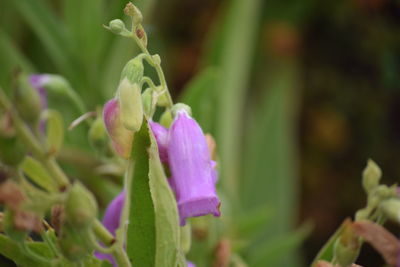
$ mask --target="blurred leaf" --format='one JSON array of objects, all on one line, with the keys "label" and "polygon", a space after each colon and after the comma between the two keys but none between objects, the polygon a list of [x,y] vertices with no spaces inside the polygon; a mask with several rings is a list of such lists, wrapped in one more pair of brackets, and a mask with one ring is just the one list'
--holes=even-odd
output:
[{"label": "blurred leaf", "polygon": [[[246,147],[244,158],[245,162],[244,177],[242,184],[243,200],[242,204],[245,209],[253,208],[265,204],[271,206],[273,215],[270,222],[273,227],[265,229],[265,238],[269,239],[286,234],[292,230],[296,207],[296,179],[297,167],[295,159],[296,155],[295,134],[296,111],[297,81],[298,70],[296,64],[285,62],[272,62],[271,68],[266,70],[262,82],[266,92],[260,103],[256,100],[250,107],[254,107],[248,121]],[[278,264],[274,266],[294,266],[296,261]],[[283,262],[295,258],[292,257],[282,258]]]},{"label": "blurred leaf", "polygon": [[156,234],[156,243],[155,266],[159,267],[168,266],[176,266],[178,261],[178,254],[180,250],[180,238],[179,219],[176,201],[169,185],[160,160],[156,141],[153,135],[150,133],[150,138],[151,144],[149,152],[149,178],[151,194],[153,201],[155,212]]},{"label": "blurred leaf", "polygon": [[299,229],[294,232],[288,233],[281,236],[278,236],[270,240],[266,241],[263,245],[259,246],[255,249],[250,251],[249,260],[249,265],[252,266],[278,266],[278,265],[282,258],[288,257],[304,240],[310,233],[312,229],[311,224],[305,222]]},{"label": "blurred leaf", "polygon": [[149,160],[148,149],[151,144],[147,123],[143,123],[140,131],[135,134],[132,149],[132,163],[134,167],[132,181],[131,194],[130,203],[131,201],[127,239],[127,253],[132,262],[140,263],[140,266],[146,267],[155,266],[156,243],[156,231],[154,207],[151,196],[149,185]]},{"label": "blurred leaf", "polygon": [[48,150],[48,153],[52,154],[54,153],[58,153],[60,150],[63,143],[64,137],[64,126],[63,119],[61,115],[58,111],[54,110],[46,110],[43,115],[43,119],[47,120],[46,121],[46,130]]},{"label": "blurred leaf", "polygon": [[[37,261],[36,259],[29,257],[23,253],[19,247],[16,242],[10,239],[6,236],[0,233],[0,253],[6,257],[12,260],[19,266],[27,267],[34,266],[52,266],[50,265],[44,265],[42,261]],[[51,252],[49,248],[43,243],[39,242],[28,242],[27,244],[30,249],[36,253],[42,256],[47,258],[51,257]]]},{"label": "blurred leaf", "polygon": [[29,0],[10,1],[12,3],[32,28],[40,38],[55,63],[61,71],[66,72],[70,75],[74,72],[69,60],[71,57],[68,52],[68,38],[66,38],[66,34],[64,26],[54,15],[50,8],[40,0],[33,1]]},{"label": "blurred leaf", "polygon": [[311,266],[313,266],[320,260],[325,260],[329,262],[332,260],[333,256],[333,251],[334,245],[336,240],[342,232],[344,228],[346,221],[344,221],[340,226],[334,233],[320,250],[315,258],[312,263]]},{"label": "blurred leaf", "polygon": [[216,138],[220,148],[221,170],[221,183],[230,201],[239,201],[238,186],[238,182],[240,166],[240,142],[242,130],[243,114],[244,104],[246,100],[246,88],[249,80],[251,65],[260,20],[262,0],[252,0],[246,1],[238,0],[234,0],[230,2],[229,10],[223,21],[224,23],[216,35],[217,36],[223,36],[226,38],[217,38],[216,42],[221,42],[221,44],[215,44],[214,47],[219,47],[218,62],[213,62],[220,69],[220,78],[216,87],[218,91]]},{"label": "blurred leaf", "polygon": [[53,180],[47,171],[41,164],[40,162],[33,158],[29,156],[27,156],[23,162],[21,166],[25,174],[28,175],[31,180],[39,186],[48,191],[49,192],[53,192],[57,190],[57,188]]},{"label": "blurred leaf", "polygon": [[2,71],[0,74],[0,82],[7,87],[9,86],[5,83],[10,80],[10,75],[15,68],[21,68],[24,72],[28,73],[34,71],[34,67],[29,60],[25,56],[24,54],[20,52],[12,41],[7,34],[7,33],[0,29],[0,64],[2,67]]},{"label": "blurred leaf", "polygon": [[237,233],[244,238],[251,238],[255,235],[262,231],[267,227],[269,222],[273,215],[270,207],[266,206],[262,206],[246,212],[243,216],[239,217],[234,225],[237,225]]},{"label": "blurred leaf", "polygon": [[219,76],[218,69],[212,67],[208,67],[195,76],[188,84],[183,91],[184,92],[181,98],[181,102],[189,105],[192,109],[193,116],[199,123],[201,125],[204,132],[212,132],[213,127],[216,113],[216,92],[217,88],[216,88]]}]

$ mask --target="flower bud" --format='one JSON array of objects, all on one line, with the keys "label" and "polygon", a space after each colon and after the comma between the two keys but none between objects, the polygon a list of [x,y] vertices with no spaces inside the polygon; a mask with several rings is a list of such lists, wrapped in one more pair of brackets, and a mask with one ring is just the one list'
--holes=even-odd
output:
[{"label": "flower bud", "polygon": [[363,186],[366,192],[369,192],[376,187],[377,187],[381,178],[382,174],[381,170],[377,164],[372,160],[368,160],[367,165],[363,172]]},{"label": "flower bud", "polygon": [[334,247],[334,258],[340,266],[351,266],[356,260],[359,254],[361,244],[360,243],[360,239],[354,232],[352,228],[352,222],[348,221],[345,225],[342,233],[335,242]]},{"label": "flower bud", "polygon": [[124,67],[121,73],[121,81],[123,81],[126,77],[130,83],[133,84],[137,83],[138,84],[140,83],[143,77],[144,73],[144,68],[141,55],[140,55],[136,57],[127,62],[127,63]]},{"label": "flower bud", "polygon": [[171,182],[175,190],[179,213],[180,215],[181,225],[185,225],[187,218],[200,216],[212,213],[215,217],[220,215],[219,207],[221,202],[216,194],[215,185],[215,179],[211,162],[210,154],[205,137],[200,127],[195,120],[191,118],[186,109],[182,108],[175,111],[176,115],[169,131],[168,144],[168,160],[171,173]]},{"label": "flower bud", "polygon": [[143,110],[141,92],[139,85],[137,83],[131,84],[125,77],[121,82],[119,88],[119,101],[121,112],[121,119],[123,126],[127,129],[135,132],[140,130],[143,120]]},{"label": "flower bud", "polygon": [[115,34],[119,34],[125,30],[125,25],[123,21],[119,19],[115,19],[109,22],[109,29]]},{"label": "flower bud", "polygon": [[162,115],[161,114],[160,120],[160,124],[165,127],[168,128],[169,128],[172,123],[173,119],[172,117],[172,113],[168,108],[167,111],[166,109]]},{"label": "flower bud", "polygon": [[[26,148],[16,137],[12,127],[5,125],[0,130],[0,161],[7,165],[12,166],[17,166],[24,158],[27,152]],[[4,117],[5,120],[9,120],[8,119]]]},{"label": "flower bud", "polygon": [[381,203],[380,206],[385,216],[391,220],[400,224],[400,199],[395,198],[391,198],[393,199],[386,200]]},{"label": "flower bud", "polygon": [[176,117],[178,112],[183,110],[190,116],[192,116],[192,112],[191,107],[185,104],[181,103],[178,103],[174,105],[171,110],[173,118],[175,118]]},{"label": "flower bud", "polygon": [[86,189],[83,185],[78,182],[75,182],[69,192],[67,198],[65,205],[65,213],[67,222],[72,226],[79,228],[85,228],[90,226],[93,222],[97,215],[97,204],[95,199],[91,192]]},{"label": "flower bud", "polygon": [[49,81],[50,79],[50,75],[46,74],[34,74],[29,76],[29,81],[30,83],[37,91],[39,93],[40,99],[41,108],[42,110],[47,108],[47,94],[45,86]]},{"label": "flower bud", "polygon": [[133,139],[133,132],[126,129],[122,124],[119,104],[117,99],[112,99],[106,103],[104,107],[103,114],[104,123],[108,134],[112,141],[113,146],[117,154],[124,158],[128,158],[130,157]]},{"label": "flower bud", "polygon": [[133,24],[136,25],[141,23],[143,19],[142,13],[141,12],[133,3],[129,2],[125,5],[124,12],[127,16],[131,16],[133,21]]},{"label": "flower bud", "polygon": [[159,96],[157,100],[157,105],[163,107],[167,107],[169,104],[168,96],[166,90],[160,95]]},{"label": "flower bud", "polygon": [[81,261],[87,256],[92,253],[92,246],[86,241],[88,240],[87,236],[89,233],[70,226],[69,224],[64,224],[61,230],[61,234],[58,240],[59,247],[64,257],[72,261]]},{"label": "flower bud", "polygon": [[34,87],[30,84],[26,75],[21,75],[18,80],[18,85],[14,91],[14,99],[15,105],[21,117],[28,122],[32,123],[36,123],[39,118],[41,110],[41,101],[39,93]]},{"label": "flower bud", "polygon": [[168,162],[168,150],[167,152],[168,146],[168,130],[164,127],[156,122],[150,121],[150,126],[153,133],[157,142],[159,154],[161,162],[166,163]]},{"label": "flower bud", "polygon": [[107,146],[107,137],[106,130],[104,124],[103,119],[99,116],[92,124],[89,130],[88,135],[89,142],[92,147],[98,151],[104,151]]},{"label": "flower bud", "polygon": [[152,105],[152,94],[153,90],[151,88],[147,88],[142,94],[142,97],[143,109],[146,115],[151,113]]}]

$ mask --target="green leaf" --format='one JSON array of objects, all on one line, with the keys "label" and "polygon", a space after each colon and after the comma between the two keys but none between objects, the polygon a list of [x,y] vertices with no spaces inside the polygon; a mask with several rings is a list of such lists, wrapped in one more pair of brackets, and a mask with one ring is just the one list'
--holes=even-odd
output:
[{"label": "green leaf", "polygon": [[69,73],[73,72],[70,62],[66,47],[68,47],[68,38],[66,38],[66,32],[64,26],[54,15],[51,9],[43,3],[43,1],[20,0],[18,1],[11,1],[11,2],[21,14],[28,24],[36,33],[40,38],[56,65],[64,71]]},{"label": "green leaf", "polygon": [[150,188],[155,210],[156,234],[156,252],[155,267],[171,266],[177,266],[178,256],[180,249],[180,237],[179,220],[177,206],[174,196],[169,185],[162,165],[160,161],[157,144],[153,134],[150,134],[151,146],[149,152],[149,170]]},{"label": "green leaf", "polygon": [[188,105],[192,108],[193,116],[198,122],[201,126],[204,132],[212,132],[215,120],[217,95],[216,88],[219,76],[217,67],[210,67],[205,69],[195,76],[188,84],[185,88],[182,96],[180,101]]},{"label": "green leaf", "polygon": [[224,23],[217,35],[224,36],[224,38],[217,38],[217,42],[222,42],[213,46],[219,51],[216,56],[217,60],[216,64],[219,68],[221,80],[220,78],[216,87],[218,92],[218,103],[217,101],[218,112],[216,112],[217,121],[216,138],[219,147],[221,163],[221,183],[226,194],[229,200],[233,202],[233,207],[237,208],[239,200],[239,182],[241,146],[241,139],[243,128],[244,110],[244,106],[246,99],[246,90],[250,77],[251,65],[260,22],[263,1],[259,0],[234,0],[230,2],[229,10],[224,19]]},{"label": "green leaf", "polygon": [[[6,236],[0,233],[0,254],[13,261],[19,266],[27,267],[32,266],[51,266],[50,264],[46,265],[41,261],[39,261],[34,258],[25,255],[16,242],[12,240]],[[34,252],[41,256],[48,258],[51,256],[51,252],[49,248],[45,244],[41,242],[28,242],[27,244],[30,249]]]},{"label": "green leaf", "polygon": [[28,175],[31,180],[39,186],[48,191],[49,192],[53,192],[57,191],[57,188],[53,180],[47,171],[42,165],[40,162],[33,158],[29,156],[27,156],[23,162],[21,166],[25,174]]},{"label": "green leaf", "polygon": [[320,250],[315,258],[312,263],[311,266],[314,266],[318,260],[323,260],[330,262],[332,260],[333,256],[334,245],[336,240],[342,232],[344,228],[345,222],[343,222],[340,226],[333,234],[325,244]]},{"label": "green leaf", "polygon": [[148,150],[151,144],[149,133],[149,129],[147,123],[143,123],[140,131],[135,134],[132,149],[132,164],[134,164],[130,198],[130,210],[128,230],[127,241],[127,254],[132,262],[144,267],[155,267],[156,242],[156,230],[154,206],[152,200],[149,183],[149,157]]},{"label": "green leaf", "polygon": [[48,151],[49,154],[56,154],[59,152],[64,140],[64,126],[63,119],[61,115],[58,111],[54,110],[47,110],[43,112],[42,118],[46,120],[46,131]]},{"label": "green leaf", "polygon": [[312,229],[312,225],[309,223],[304,223],[297,231],[279,236],[267,241],[262,245],[251,251],[249,257],[249,266],[278,266],[281,259],[288,255],[300,245],[304,240],[308,236]]},{"label": "green leaf", "polygon": [[[295,133],[296,135],[296,110],[298,67],[292,62],[274,62],[272,67],[264,69],[265,74],[262,82],[265,95],[259,98],[261,102],[255,101],[249,106],[252,107],[247,126],[247,135],[244,154],[244,169],[242,185],[243,200],[242,204],[245,210],[263,205],[271,207],[273,215],[270,222],[271,227],[265,228],[264,238],[269,239],[285,235],[292,230],[297,202],[297,170]],[[294,254],[283,258],[276,266],[297,266]]]}]

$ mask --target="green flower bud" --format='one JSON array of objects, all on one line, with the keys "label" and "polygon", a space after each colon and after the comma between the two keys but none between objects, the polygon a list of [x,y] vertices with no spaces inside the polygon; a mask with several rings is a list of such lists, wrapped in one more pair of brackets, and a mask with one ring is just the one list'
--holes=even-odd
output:
[{"label": "green flower bud", "polygon": [[18,140],[16,136],[9,136],[11,137],[3,136],[0,132],[0,161],[7,165],[12,166],[16,166],[20,163],[21,163],[25,156],[27,151],[25,146]]},{"label": "green flower bud", "polygon": [[173,119],[171,110],[168,109],[161,115],[160,120],[160,124],[167,128],[169,128],[172,123]]},{"label": "green flower bud", "polygon": [[125,30],[125,25],[123,21],[119,19],[115,19],[109,22],[109,27],[110,31],[114,33],[115,34],[119,34]]},{"label": "green flower bud", "polygon": [[128,2],[124,9],[124,13],[128,16],[131,16],[132,18],[133,24],[135,25],[139,24],[143,21],[143,17],[141,12],[133,3],[129,2]]},{"label": "green flower bud", "polygon": [[394,198],[391,199],[383,201],[380,205],[380,207],[385,216],[391,220],[400,224],[400,199]]},{"label": "green flower bud", "polygon": [[98,151],[104,151],[107,146],[108,142],[108,140],[104,122],[101,116],[99,116],[92,124],[89,130],[88,135],[89,142],[92,147]]},{"label": "green flower bud", "polygon": [[14,223],[14,212],[10,211],[11,210],[7,210],[4,212],[3,223],[3,229],[6,234],[12,239],[19,242],[23,242],[26,238],[28,234],[28,232],[24,230],[20,230],[15,228]]},{"label": "green flower bud", "polygon": [[125,78],[121,82],[118,89],[119,93],[119,102],[121,114],[121,119],[123,126],[127,129],[135,132],[139,130],[142,124],[143,118],[143,108],[142,101],[141,90],[138,84],[136,83],[133,84],[129,82],[129,80]]},{"label": "green flower bud", "polygon": [[186,111],[191,117],[192,113],[191,107],[185,104],[181,103],[178,103],[174,105],[171,110],[173,117],[175,117],[177,113],[177,111],[181,110],[182,109],[186,110]]},{"label": "green flower bud", "polygon": [[153,90],[151,88],[147,88],[142,94],[142,97],[143,109],[145,113],[146,114],[150,114],[152,106],[152,94]]},{"label": "green flower bud", "polygon": [[62,253],[68,260],[75,261],[79,261],[86,257],[87,255],[91,254],[93,250],[91,245],[87,241],[88,239],[86,238],[88,234],[87,231],[82,231],[72,227],[67,224],[62,227],[60,236],[58,242],[60,249]]},{"label": "green flower bud", "polygon": [[371,192],[372,189],[379,185],[379,180],[381,179],[382,173],[381,169],[379,167],[372,159],[368,160],[367,165],[363,172],[363,186],[366,192]]},{"label": "green flower bud", "polygon": [[334,259],[339,265],[344,267],[351,266],[356,260],[359,254],[360,250],[361,243],[360,242],[360,238],[353,232],[352,227],[352,223],[350,222],[345,225],[342,233],[339,237],[335,242],[334,247]]},{"label": "green flower bud", "polygon": [[157,105],[163,107],[167,107],[169,105],[169,101],[168,96],[166,91],[165,91],[160,95],[159,96],[157,100]]},{"label": "green flower bud", "polygon": [[124,67],[121,74],[121,82],[125,78],[127,78],[131,84],[138,83],[138,85],[141,81],[143,77],[144,72],[144,68],[141,54],[133,59],[127,62],[127,63]]},{"label": "green flower bud", "polygon": [[18,85],[14,91],[14,100],[16,108],[22,118],[26,121],[30,123],[34,123],[38,122],[41,110],[41,102],[39,93],[36,89],[32,87],[26,75],[21,75],[18,79]]},{"label": "green flower bud", "polygon": [[69,192],[67,198],[65,205],[65,213],[67,222],[72,226],[79,228],[85,228],[90,226],[93,222],[97,215],[97,204],[95,199],[91,192],[86,189],[83,185],[78,182],[75,182]]}]

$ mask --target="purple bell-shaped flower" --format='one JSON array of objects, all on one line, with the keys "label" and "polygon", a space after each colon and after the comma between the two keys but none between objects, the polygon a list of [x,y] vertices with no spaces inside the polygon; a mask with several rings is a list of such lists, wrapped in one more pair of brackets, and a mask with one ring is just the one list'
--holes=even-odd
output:
[{"label": "purple bell-shaped flower", "polygon": [[169,131],[168,140],[168,161],[171,173],[171,179],[170,183],[175,191],[181,223],[181,225],[185,225],[186,218],[212,214],[215,216],[220,216],[219,206],[220,202],[215,189],[216,174],[211,161],[210,154],[205,137],[199,125],[184,109],[179,109]]}]

